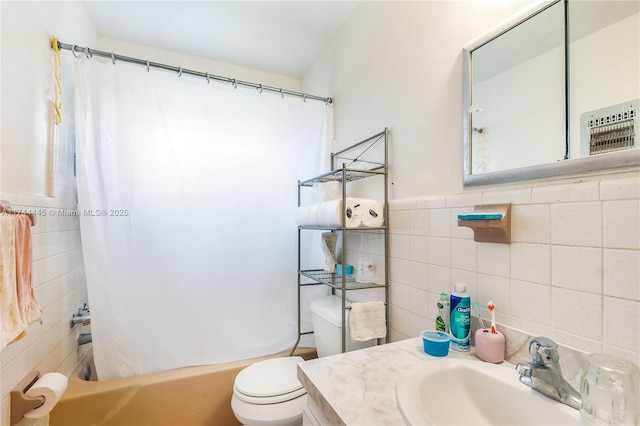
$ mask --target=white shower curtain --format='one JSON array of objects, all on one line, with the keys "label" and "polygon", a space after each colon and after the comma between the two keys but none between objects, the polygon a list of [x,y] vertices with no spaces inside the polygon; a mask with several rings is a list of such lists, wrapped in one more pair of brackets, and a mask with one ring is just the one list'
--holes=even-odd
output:
[{"label": "white shower curtain", "polygon": [[330,108],[322,103],[259,93],[249,89],[237,89],[199,79],[157,70],[148,71],[129,64],[107,65],[83,58],[76,60],[76,122],[78,191],[81,232],[91,312],[94,356],[100,380],[187,366],[217,363],[259,356],[290,348],[297,338],[296,317],[296,231],[294,212],[297,200],[296,181],[326,170],[330,136]]}]

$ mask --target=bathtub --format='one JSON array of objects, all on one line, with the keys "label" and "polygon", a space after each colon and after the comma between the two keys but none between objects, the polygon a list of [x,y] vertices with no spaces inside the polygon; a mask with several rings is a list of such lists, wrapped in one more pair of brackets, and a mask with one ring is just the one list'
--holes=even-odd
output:
[{"label": "bathtub", "polygon": [[[95,373],[91,351],[86,355],[70,375],[67,391],[50,413],[50,426],[83,426],[100,425],[123,426],[182,426],[239,425],[233,414],[230,404],[234,379],[243,368],[263,359],[289,355],[288,351],[270,356],[216,365],[190,367],[112,380],[98,381],[84,378],[87,366]],[[315,348],[300,348],[295,353],[307,359],[316,358]]]}]

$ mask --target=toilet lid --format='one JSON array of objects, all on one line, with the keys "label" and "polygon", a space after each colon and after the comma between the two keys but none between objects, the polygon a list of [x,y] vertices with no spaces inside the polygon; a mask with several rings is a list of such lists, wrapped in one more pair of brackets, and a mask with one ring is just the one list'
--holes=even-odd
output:
[{"label": "toilet lid", "polygon": [[233,392],[233,399],[237,398],[238,399],[250,405],[269,405],[285,403],[303,396],[306,395],[306,391],[303,387],[299,389],[292,392],[273,396],[256,397],[243,394],[237,390],[237,389],[234,385]]},{"label": "toilet lid", "polygon": [[304,394],[304,390],[297,378],[297,364],[305,360],[301,357],[297,356],[295,357],[286,357],[270,359],[256,363],[244,369],[237,375],[234,385],[235,390],[244,395],[250,397],[270,397],[288,394],[301,390]]}]

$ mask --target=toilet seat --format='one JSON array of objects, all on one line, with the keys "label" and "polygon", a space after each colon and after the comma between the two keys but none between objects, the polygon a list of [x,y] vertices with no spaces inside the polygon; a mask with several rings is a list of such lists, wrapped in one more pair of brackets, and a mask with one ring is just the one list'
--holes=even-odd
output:
[{"label": "toilet seat", "polygon": [[279,403],[291,400],[305,394],[305,390],[297,378],[297,364],[304,361],[301,356],[276,358],[259,362],[242,370],[235,379],[233,391],[236,397],[248,403],[262,405]]},{"label": "toilet seat", "polygon": [[239,399],[250,404],[261,405],[266,405],[282,403],[299,397],[306,394],[306,390],[302,388],[292,392],[279,395],[270,396],[266,397],[255,397],[244,394],[241,392],[234,386],[233,391],[233,395]]}]

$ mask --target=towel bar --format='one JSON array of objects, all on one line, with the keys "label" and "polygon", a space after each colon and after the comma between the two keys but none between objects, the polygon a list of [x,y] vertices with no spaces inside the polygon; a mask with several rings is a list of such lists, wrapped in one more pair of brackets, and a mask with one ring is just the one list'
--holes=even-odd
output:
[{"label": "towel bar", "polygon": [[29,213],[23,212],[19,210],[13,210],[9,202],[2,200],[0,200],[0,214],[4,214],[19,215],[23,214],[28,216],[31,222],[31,226],[35,226],[36,221],[34,213]]}]

